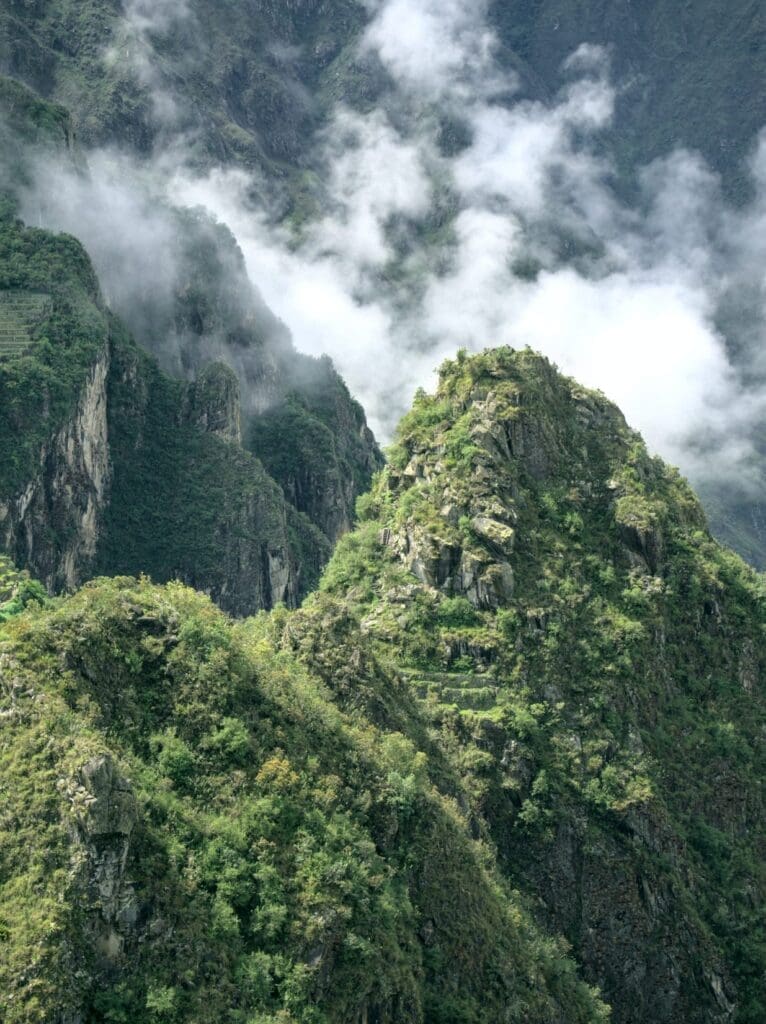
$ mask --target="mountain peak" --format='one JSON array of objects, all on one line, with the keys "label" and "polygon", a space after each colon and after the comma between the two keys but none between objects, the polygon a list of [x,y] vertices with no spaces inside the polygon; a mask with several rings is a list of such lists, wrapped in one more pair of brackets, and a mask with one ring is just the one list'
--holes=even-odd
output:
[{"label": "mountain peak", "polygon": [[463,353],[442,366],[435,394],[418,393],[412,410],[402,421],[387,469],[375,492],[380,506],[394,504],[385,524],[386,544],[420,582],[447,596],[464,596],[477,610],[506,606],[518,591],[528,596],[539,591],[541,563],[554,556],[558,546],[595,552],[612,548],[617,564],[651,575],[659,570],[668,530],[705,530],[704,515],[695,497],[676,471],[650,456],[639,436],[628,427],[619,409],[601,395],[560,374],[548,360],[534,352],[499,348],[470,357]]},{"label": "mountain peak", "polygon": [[[360,501],[361,526],[337,547],[321,585],[326,596],[354,609],[366,640],[407,681],[431,725],[428,734],[442,749],[456,752],[475,821],[487,823],[505,874],[539,901],[543,919],[570,941],[588,979],[599,983],[618,1020],[728,1021],[731,1006],[751,989],[744,965],[751,954],[735,935],[734,919],[743,914],[740,936],[751,935],[755,920],[743,901],[726,924],[717,915],[717,896],[756,887],[750,843],[763,814],[760,794],[764,606],[762,585],[754,571],[710,536],[699,502],[678,472],[650,454],[613,403],[564,376],[540,355],[503,348],[445,363],[434,395],[419,393],[370,496]],[[325,615],[323,598],[316,598],[300,615]],[[667,958],[654,956],[655,935],[661,935]],[[726,862],[735,876],[717,874]]]}]

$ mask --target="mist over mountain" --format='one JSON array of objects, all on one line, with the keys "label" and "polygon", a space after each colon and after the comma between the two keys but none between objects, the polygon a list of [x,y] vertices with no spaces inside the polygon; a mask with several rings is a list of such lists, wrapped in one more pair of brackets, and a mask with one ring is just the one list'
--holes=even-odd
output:
[{"label": "mist over mountain", "polygon": [[[534,346],[589,384],[616,398],[655,450],[680,466],[705,493],[716,528],[758,564],[763,563],[763,293],[760,277],[764,171],[757,116],[762,27],[753,5],[741,4],[711,40],[724,15],[711,5],[693,19],[655,4],[641,17],[617,4],[605,14],[592,5],[577,22],[551,4],[514,10],[495,4],[390,2],[362,5],[300,4],[281,17],[266,4],[217,10],[204,3],[127,4],[122,11],[87,6],[75,18],[53,4],[32,14],[5,13],[8,34],[25,31],[26,47],[10,46],[5,66],[14,72],[23,52],[32,82],[36,45],[55,55],[45,88],[72,106],[80,139],[92,150],[88,183],[44,162],[22,204],[24,216],[82,236],[119,311],[137,329],[134,297],[166,289],[179,255],[169,237],[168,208],[200,206],[234,232],[252,281],[303,352],[330,355],[364,406],[377,435],[386,441],[418,386],[431,383],[434,365],[461,346],[479,350],[488,342]],[[732,99],[745,86],[731,84],[748,52],[746,103]],[[115,91],[132,102],[112,103]]]},{"label": "mist over mountain", "polygon": [[758,0],[682,4],[551,0],[5,0],[0,18],[0,1024],[761,1024],[766,1017],[764,680],[766,672],[766,22]]}]

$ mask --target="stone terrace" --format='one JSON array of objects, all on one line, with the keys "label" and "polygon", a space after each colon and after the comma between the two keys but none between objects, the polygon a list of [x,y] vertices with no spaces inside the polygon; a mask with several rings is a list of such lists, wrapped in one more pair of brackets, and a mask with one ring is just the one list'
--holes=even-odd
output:
[{"label": "stone terrace", "polygon": [[26,353],[32,344],[34,328],[45,318],[50,309],[50,298],[47,294],[36,292],[28,292],[20,291],[0,291],[0,359],[16,358]]}]

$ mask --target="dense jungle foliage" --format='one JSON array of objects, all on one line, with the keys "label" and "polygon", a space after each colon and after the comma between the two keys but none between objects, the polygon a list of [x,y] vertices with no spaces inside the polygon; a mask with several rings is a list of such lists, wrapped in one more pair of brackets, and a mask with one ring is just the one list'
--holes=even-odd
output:
[{"label": "dense jungle foliage", "polygon": [[[364,114],[389,109],[392,84],[380,62],[357,47],[373,6],[356,0],[158,4],[96,0],[8,0],[0,16],[0,1024],[672,1024],[762,1024],[766,1017],[766,717],[766,582],[710,533],[708,521],[756,565],[763,562],[764,515],[761,499],[711,491],[702,505],[680,474],[652,455],[615,407],[529,350],[495,349],[445,362],[434,395],[419,391],[384,464],[363,414],[329,360],[301,356],[252,283],[233,234],[202,211],[155,206],[168,245],[145,248],[140,288],[119,290],[120,272],[101,288],[89,256],[77,239],[21,223],[18,204],[41,161],[87,176],[85,147],[116,146],[140,162],[182,140],[192,170],[245,168],[255,197],[292,242],[325,211],[326,185],[311,153],[337,103]],[[757,0],[687,4],[541,0],[514,4],[488,3],[499,67],[518,75],[518,97],[549,101],[561,86],[561,63],[582,41],[605,43],[618,87],[616,120],[601,141],[614,160],[614,194],[634,203],[636,167],[681,145],[701,150],[736,204],[748,198],[745,158],[762,121],[766,29]],[[427,261],[452,232],[459,207],[445,188],[419,226]],[[421,285],[405,250],[385,270],[402,302]],[[449,111],[427,111],[439,122],[438,145],[454,156],[468,139]],[[594,254],[557,224],[570,267]],[[512,268],[530,282],[542,267],[531,257]]]},{"label": "dense jungle foliage", "polygon": [[[696,950],[678,987],[687,1019],[698,1019],[700,961],[725,963],[738,996],[738,1020],[756,1023],[764,1014],[764,752],[762,739],[766,596],[763,579],[709,536],[701,506],[678,474],[650,455],[613,405],[556,374],[544,358],[500,349],[446,364],[435,396],[421,394],[401,426],[386,469],[360,507],[362,525],[340,544],[321,584],[322,595],[349,604],[377,650],[410,679],[443,746],[458,757],[476,815],[487,821],[508,877],[532,887],[623,1016],[630,1000],[651,1020],[663,1015],[644,982],[625,981],[637,947],[661,959],[676,918],[685,917]],[[615,913],[624,920],[610,952],[583,925],[590,912],[607,931]],[[663,894],[649,914],[636,905],[624,874]],[[571,882],[579,894],[561,892],[561,871],[567,845],[579,848]]]}]

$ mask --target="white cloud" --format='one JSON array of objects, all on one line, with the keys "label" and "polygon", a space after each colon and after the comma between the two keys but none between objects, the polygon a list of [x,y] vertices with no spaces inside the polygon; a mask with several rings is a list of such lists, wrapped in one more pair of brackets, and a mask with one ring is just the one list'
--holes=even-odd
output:
[{"label": "white cloud", "polygon": [[[744,385],[730,358],[724,327],[750,350],[750,367],[765,373],[766,275],[766,135],[752,161],[757,197],[743,212],[726,206],[716,177],[695,154],[676,152],[644,169],[641,202],[633,209],[620,204],[609,185],[612,169],[598,144],[614,113],[615,91],[608,77],[608,56],[600,47],[582,46],[562,68],[562,91],[550,104],[510,99],[517,82],[498,67],[484,1],[383,0],[362,44],[376,51],[397,84],[407,116],[395,120],[379,110],[366,117],[340,107],[318,140],[315,167],[325,167],[326,211],[297,241],[252,202],[252,181],[242,171],[218,170],[201,178],[190,170],[181,147],[156,158],[150,170],[155,184],[172,203],[205,206],[232,229],[244,252],[249,273],[273,311],[289,326],[299,350],[330,355],[366,408],[374,430],[386,440],[418,385],[430,385],[437,364],[461,345],[475,350],[500,343],[538,348],[566,371],[613,398],[655,449],[701,481],[745,476],[753,426],[765,414],[763,385],[756,378]],[[129,187],[108,204],[102,196],[90,217],[84,197],[69,205],[75,220],[82,214],[85,241],[108,251],[115,223],[132,238],[116,248],[115,260],[141,260],[141,250],[161,228]],[[440,156],[432,116],[433,103],[443,104],[471,130],[467,146],[455,157]],[[144,39],[178,13],[173,4],[156,9],[144,0],[132,10],[135,32]],[[429,221],[434,200],[448,193],[456,207],[451,224]],[[398,259],[410,276],[407,290],[387,270]],[[531,270],[523,280],[513,272],[520,263]],[[96,188],[106,171],[95,161]]]},{"label": "white cloud", "polygon": [[477,90],[494,89],[496,85],[493,55],[496,39],[485,23],[487,0],[386,0],[376,5],[377,12],[364,37],[364,47],[375,51],[394,78],[405,87],[418,91],[431,101],[451,95],[477,95]]},{"label": "white cloud", "polygon": [[337,113],[325,136],[327,148],[332,156],[329,189],[332,212],[310,229],[311,243],[318,253],[329,250],[352,269],[384,264],[391,257],[391,248],[386,237],[386,227],[393,217],[413,218],[427,214],[431,201],[431,186],[424,167],[425,154],[422,146],[402,140],[381,111],[364,117],[342,108]]},{"label": "white cloud", "polygon": [[[509,109],[485,102],[468,104],[474,142],[455,159],[438,158],[430,134],[400,135],[381,112],[367,121],[342,110],[323,140],[333,210],[314,225],[301,247],[247,205],[247,176],[218,173],[202,181],[181,173],[171,190],[178,201],[207,205],[234,230],[267,302],[292,330],[298,347],[313,354],[329,353],[367,409],[373,427],[385,440],[417,387],[431,383],[436,365],[461,345],[476,350],[498,343],[538,348],[569,373],[618,402],[632,424],[642,430],[652,447],[697,477],[740,474],[751,449],[747,431],[764,409],[760,392],[744,393],[715,324],[717,306],[728,285],[720,276],[721,247],[732,244],[718,182],[699,157],[681,152],[650,166],[643,175],[644,207],[640,215],[619,205],[608,186],[608,167],[588,142],[610,119],[615,94],[603,75],[603,53],[588,53],[587,77],[568,84],[552,107],[522,101]],[[451,181],[462,205],[452,225],[452,242],[434,263],[442,268],[427,275],[420,298],[402,314],[398,293],[380,281],[360,299],[360,281],[376,281],[370,273],[393,255],[386,229],[391,216],[423,217],[430,202],[429,173]],[[553,252],[550,232],[563,227],[601,246],[589,273],[579,272]],[[531,255],[542,257],[543,268],[531,282],[514,277],[513,263]],[[763,244],[755,231],[747,245]]]}]

